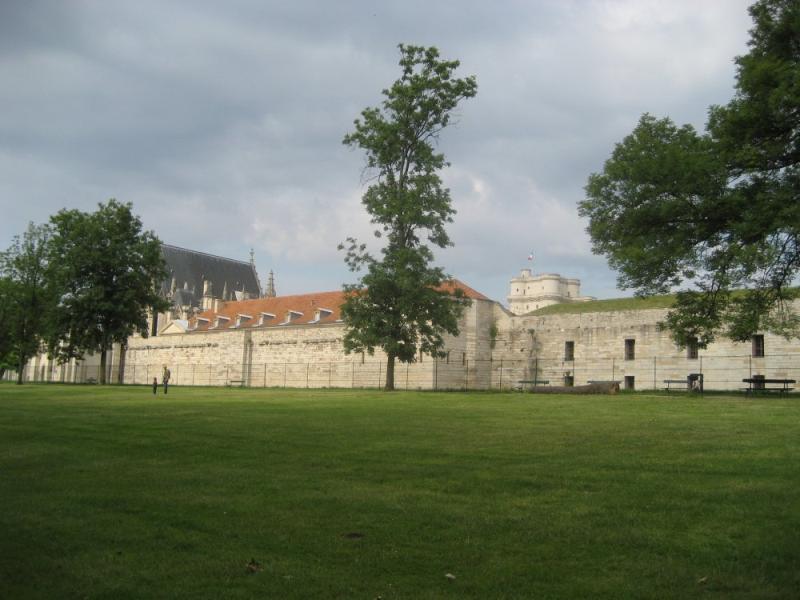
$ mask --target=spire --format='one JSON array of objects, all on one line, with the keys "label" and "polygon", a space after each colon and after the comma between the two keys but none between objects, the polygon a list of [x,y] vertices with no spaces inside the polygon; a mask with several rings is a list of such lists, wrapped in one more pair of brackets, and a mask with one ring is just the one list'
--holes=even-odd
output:
[{"label": "spire", "polygon": [[265,293],[265,297],[275,297],[276,295],[275,287],[274,282],[274,274],[272,270],[270,270],[269,275],[266,292]]},{"label": "spire", "polygon": [[203,294],[201,304],[202,310],[208,310],[213,308],[213,293],[211,281],[207,279],[203,279]]}]

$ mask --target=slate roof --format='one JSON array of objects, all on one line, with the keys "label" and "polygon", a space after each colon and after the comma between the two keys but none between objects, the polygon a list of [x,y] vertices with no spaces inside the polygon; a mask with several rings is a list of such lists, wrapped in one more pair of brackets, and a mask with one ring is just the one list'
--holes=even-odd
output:
[{"label": "slate roof", "polygon": [[161,287],[161,294],[165,297],[170,296],[173,277],[175,280],[177,289],[174,300],[183,305],[199,306],[202,298],[204,281],[211,281],[213,296],[219,298],[226,287],[231,297],[235,297],[235,293],[243,290],[253,297],[261,296],[260,285],[254,265],[248,262],[231,259],[166,244],[162,244],[162,254],[167,264],[168,275]]},{"label": "slate roof", "polygon": [[[341,306],[345,299],[344,291],[330,291],[307,294],[261,298],[249,300],[224,302],[217,311],[208,310],[198,314],[197,318],[190,320],[190,329],[194,331],[221,330],[225,329],[275,327],[290,325],[310,325],[335,323],[341,320]],[[485,296],[457,280],[452,280],[443,286],[444,290],[461,289],[468,298],[476,300],[490,300]],[[290,310],[292,317],[289,321]]]}]

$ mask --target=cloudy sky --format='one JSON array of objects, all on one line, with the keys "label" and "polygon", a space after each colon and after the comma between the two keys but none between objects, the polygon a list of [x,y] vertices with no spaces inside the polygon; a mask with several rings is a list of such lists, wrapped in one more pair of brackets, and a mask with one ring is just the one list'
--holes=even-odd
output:
[{"label": "cloudy sky", "polygon": [[348,235],[370,240],[372,230],[360,203],[364,155],[340,144],[363,108],[381,103],[380,91],[398,77],[398,42],[438,46],[444,58],[461,60],[460,74],[477,76],[478,96],[459,107],[457,123],[442,134],[439,146],[453,165],[443,175],[458,213],[449,230],[456,246],[436,254],[445,270],[493,298],[505,302],[510,277],[529,265],[527,255],[535,251],[534,270],[581,278],[583,293],[603,298],[622,296],[603,257],[594,256],[577,209],[588,174],[600,170],[616,143],[632,130],[643,111],[703,128],[708,105],[727,103],[734,88],[734,56],[746,52],[749,0],[713,0],[343,1],[225,1],[7,0],[0,2],[0,249],[31,222],[43,222],[63,207],[91,210],[110,197],[132,203],[146,226],[167,243],[246,260],[252,247],[262,281],[274,269],[278,294],[331,290],[354,280],[335,246]]}]

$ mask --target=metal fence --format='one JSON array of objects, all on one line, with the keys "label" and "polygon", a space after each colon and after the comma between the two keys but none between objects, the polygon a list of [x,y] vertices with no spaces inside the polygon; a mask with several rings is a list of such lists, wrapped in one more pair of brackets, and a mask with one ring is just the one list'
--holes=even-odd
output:
[{"label": "metal fence", "polygon": [[[666,388],[666,381],[681,381],[701,374],[705,390],[738,390],[744,388],[743,379],[761,376],[771,379],[800,379],[800,356],[793,354],[753,357],[748,355],[706,356],[690,359],[683,356],[644,357],[633,360],[600,357],[567,361],[562,358],[542,358],[451,361],[427,358],[421,363],[397,363],[395,369],[395,388],[400,389],[511,390],[527,387],[526,382],[536,381],[543,385],[580,385],[594,381],[617,381],[623,389],[652,390]],[[310,388],[383,388],[386,380],[385,360],[356,360],[299,362],[187,364],[169,365],[172,385]],[[100,366],[52,364],[26,370],[25,379],[30,381],[86,383],[100,381]],[[108,367],[107,381],[113,383],[151,385],[155,377],[160,383],[163,364],[133,364],[127,363],[121,373],[118,364]],[[5,379],[14,379],[13,373],[7,373]]]}]

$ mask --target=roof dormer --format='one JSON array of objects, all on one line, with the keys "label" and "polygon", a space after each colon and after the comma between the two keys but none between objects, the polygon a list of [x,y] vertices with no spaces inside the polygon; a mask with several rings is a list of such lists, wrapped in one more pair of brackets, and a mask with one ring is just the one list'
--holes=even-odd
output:
[{"label": "roof dormer", "polygon": [[235,324],[231,327],[240,327],[248,321],[252,320],[254,318],[250,315],[239,313],[237,315]]},{"label": "roof dormer", "polygon": [[309,324],[317,323],[321,320],[331,315],[333,312],[332,310],[324,308],[319,308],[315,310],[314,319],[310,321],[309,320]]},{"label": "roof dormer", "polygon": [[261,312],[259,317],[258,326],[262,326],[266,324],[271,320],[275,319],[276,315],[272,313],[266,312]]},{"label": "roof dormer", "polygon": [[194,326],[192,329],[197,329],[202,326],[207,326],[210,322],[211,321],[207,318],[201,317],[197,317],[195,321]]},{"label": "roof dormer", "polygon": [[299,319],[303,316],[303,312],[292,310],[291,309],[286,312],[285,320],[282,325],[292,324],[291,323]]},{"label": "roof dormer", "polygon": [[214,324],[208,329],[216,329],[222,327],[224,327],[226,323],[230,321],[230,318],[222,315],[218,315],[215,317]]}]

